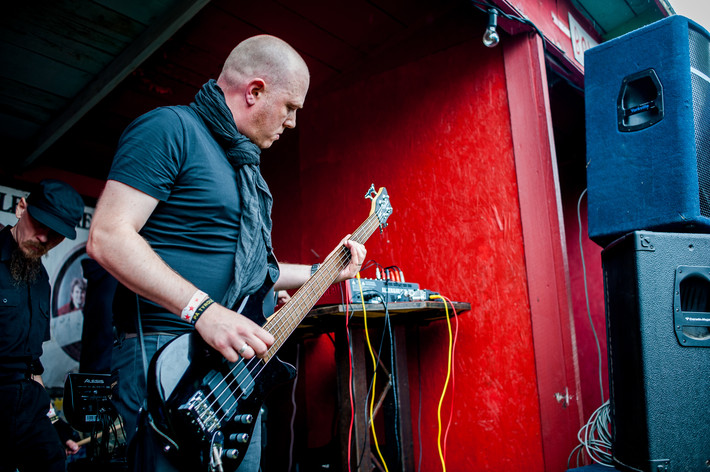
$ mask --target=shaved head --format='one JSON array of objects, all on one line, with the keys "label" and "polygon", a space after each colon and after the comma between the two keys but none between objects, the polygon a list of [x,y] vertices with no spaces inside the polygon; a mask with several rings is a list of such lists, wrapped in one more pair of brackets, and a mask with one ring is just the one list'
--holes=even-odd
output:
[{"label": "shaved head", "polygon": [[259,77],[280,88],[295,77],[309,79],[307,64],[294,48],[284,41],[276,37],[268,35],[259,35],[247,39],[238,44],[232,51],[226,60],[218,81],[221,86],[234,87],[255,77]]},{"label": "shaved head", "polygon": [[281,39],[268,35],[259,35],[244,40],[233,49],[226,61],[217,82],[224,94],[226,104],[231,111],[237,130],[263,149],[270,147],[287,128],[294,128],[296,124],[296,112],[303,107],[310,80],[309,72],[306,63],[294,48]]}]

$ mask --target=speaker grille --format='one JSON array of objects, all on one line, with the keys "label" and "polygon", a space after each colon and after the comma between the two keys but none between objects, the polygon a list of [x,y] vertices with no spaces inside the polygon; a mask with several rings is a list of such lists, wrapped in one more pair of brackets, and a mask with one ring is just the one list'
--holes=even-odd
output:
[{"label": "speaker grille", "polygon": [[694,116],[695,136],[698,175],[700,212],[702,216],[710,217],[710,42],[707,36],[689,27],[689,40],[691,75],[692,99]]}]

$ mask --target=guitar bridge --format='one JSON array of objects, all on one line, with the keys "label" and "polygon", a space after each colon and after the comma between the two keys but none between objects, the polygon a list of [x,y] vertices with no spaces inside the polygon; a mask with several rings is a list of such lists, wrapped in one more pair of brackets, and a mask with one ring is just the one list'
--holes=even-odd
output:
[{"label": "guitar bridge", "polygon": [[198,390],[187,402],[178,408],[188,418],[189,422],[198,427],[200,432],[206,437],[215,431],[220,427],[220,422],[215,412],[206,398],[202,391]]},{"label": "guitar bridge", "polygon": [[[178,408],[185,417],[188,423],[196,427],[198,435],[204,440],[221,428],[222,423],[231,421],[235,414],[239,398],[248,398],[253,391],[255,383],[253,378],[247,369],[243,367],[240,360],[233,364],[227,373],[223,373],[215,369],[203,378],[203,388],[197,390],[187,401]],[[205,389],[210,394],[204,394]]]}]

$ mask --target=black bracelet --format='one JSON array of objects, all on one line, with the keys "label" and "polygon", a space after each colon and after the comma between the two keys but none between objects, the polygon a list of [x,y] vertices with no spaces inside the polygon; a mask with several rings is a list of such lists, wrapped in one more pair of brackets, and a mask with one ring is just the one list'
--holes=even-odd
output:
[{"label": "black bracelet", "polygon": [[320,266],[320,264],[318,263],[311,265],[311,276],[313,276],[316,272]]},{"label": "black bracelet", "polygon": [[201,315],[210,305],[214,303],[214,300],[210,298],[212,297],[207,297],[202,303],[195,311],[195,312],[190,321],[193,326],[197,321],[198,319]]}]

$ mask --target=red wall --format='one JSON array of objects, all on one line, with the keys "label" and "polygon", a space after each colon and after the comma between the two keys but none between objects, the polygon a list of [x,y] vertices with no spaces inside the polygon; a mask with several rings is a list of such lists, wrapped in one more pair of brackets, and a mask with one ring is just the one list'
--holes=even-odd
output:
[{"label": "red wall", "polygon": [[[527,470],[543,470],[540,423],[515,171],[501,48],[486,50],[477,39],[369,78],[323,96],[310,95],[299,117],[299,167],[295,166],[293,156],[281,160],[277,172],[272,161],[267,177],[276,198],[274,244],[281,259],[314,262],[323,258],[345,232],[353,230],[366,216],[370,206],[361,200],[370,183],[387,187],[395,210],[383,235],[375,234],[368,243],[368,256],[383,265],[399,265],[408,279],[457,301],[471,302],[472,311],[461,314],[455,365],[454,417],[448,441],[447,471],[510,470],[524,465]],[[417,415],[419,392],[422,388],[423,470],[440,470],[437,448],[437,406],[446,375],[448,332],[444,321],[420,328],[420,353],[410,341],[410,391],[416,455],[418,451]],[[306,371],[327,368],[332,363],[328,355],[307,358]],[[422,375],[416,370],[418,354]],[[450,408],[445,403],[444,420]]]}]

